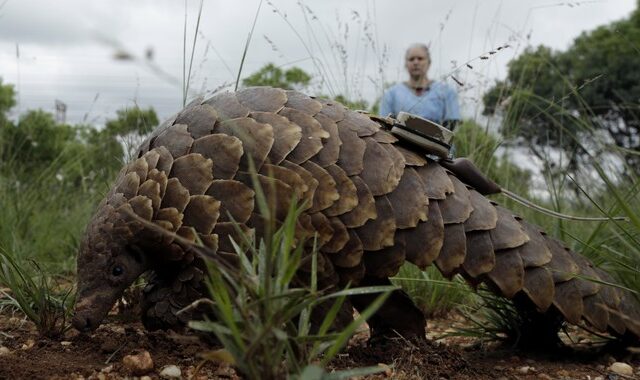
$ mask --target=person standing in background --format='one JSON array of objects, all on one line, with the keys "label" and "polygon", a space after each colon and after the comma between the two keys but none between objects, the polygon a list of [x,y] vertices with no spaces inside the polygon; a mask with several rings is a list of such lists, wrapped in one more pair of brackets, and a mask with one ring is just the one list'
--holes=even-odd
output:
[{"label": "person standing in background", "polygon": [[427,75],[431,61],[428,46],[418,43],[410,46],[405,53],[405,67],[409,75],[409,81],[398,83],[386,90],[381,101],[380,110],[380,116],[386,116],[390,115],[397,116],[399,112],[411,113],[439,124],[453,131],[461,119],[457,95],[453,88],[443,82],[430,80]]}]

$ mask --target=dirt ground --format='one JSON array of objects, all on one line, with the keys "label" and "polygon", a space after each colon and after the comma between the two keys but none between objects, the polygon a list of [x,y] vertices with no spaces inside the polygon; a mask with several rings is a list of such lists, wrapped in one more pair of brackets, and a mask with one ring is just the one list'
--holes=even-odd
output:
[{"label": "dirt ground", "polygon": [[[174,365],[180,368],[182,379],[242,379],[233,368],[225,364],[206,364],[194,375],[196,368],[201,361],[198,354],[211,348],[193,336],[167,332],[146,332],[139,323],[118,321],[113,316],[92,335],[81,335],[71,329],[61,340],[52,340],[39,337],[33,325],[16,312],[10,314],[6,309],[0,315],[0,379],[112,379],[135,378],[123,363],[123,356],[149,351],[155,367],[139,379],[161,379],[160,373],[166,366]],[[430,342],[417,345],[401,340],[393,340],[371,346],[367,343],[368,331],[364,329],[353,337],[347,350],[332,363],[332,369],[342,369],[374,365],[380,365],[385,371],[366,379],[567,379],[610,380],[635,378],[612,373],[608,368],[615,360],[630,364],[636,374],[640,373],[640,355],[624,351],[613,353],[602,353],[586,341],[574,346],[572,354],[529,354],[468,338],[456,337],[433,340],[451,328],[452,324],[461,322],[461,317],[453,317],[430,321],[428,325]]]}]

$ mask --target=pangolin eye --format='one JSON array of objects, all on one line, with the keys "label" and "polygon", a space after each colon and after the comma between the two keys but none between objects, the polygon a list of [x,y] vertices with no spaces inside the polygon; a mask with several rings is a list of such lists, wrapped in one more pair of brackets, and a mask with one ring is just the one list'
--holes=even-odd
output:
[{"label": "pangolin eye", "polygon": [[112,275],[115,276],[119,276],[123,274],[124,273],[124,269],[120,266],[114,266],[112,270]]}]

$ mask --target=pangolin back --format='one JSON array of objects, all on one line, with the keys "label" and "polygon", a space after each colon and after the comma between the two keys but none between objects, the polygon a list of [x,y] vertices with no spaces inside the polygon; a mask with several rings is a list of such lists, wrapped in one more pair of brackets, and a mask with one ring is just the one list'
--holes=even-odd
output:
[{"label": "pangolin back", "polygon": [[[335,102],[311,98],[298,92],[257,86],[234,93],[222,93],[204,101],[196,101],[155,130],[141,146],[137,159],[126,166],[105,202],[121,204],[124,198],[136,214],[169,230],[194,243],[199,239],[212,251],[225,255],[233,252],[229,237],[234,234],[232,218],[245,230],[261,234],[262,224],[257,209],[249,167],[252,160],[267,198],[272,200],[276,218],[283,220],[292,199],[305,202],[305,209],[298,221],[298,235],[303,238],[317,232],[319,248],[319,277],[327,284],[356,283],[365,276],[385,278],[395,275],[406,260],[423,269],[434,263],[446,277],[460,272],[473,285],[483,282],[506,297],[525,296],[541,313],[555,308],[569,323],[577,324],[583,319],[597,330],[640,337],[640,305],[629,292],[602,284],[612,282],[608,275],[541,230],[488,199],[420,152],[404,146],[367,116],[349,110]],[[193,263],[193,252],[170,237],[149,233],[147,239],[158,247],[153,253],[178,263],[169,285],[150,292],[149,301],[156,304],[149,312],[157,316],[167,314],[172,322],[181,303],[198,296],[197,285],[203,274]],[[173,296],[183,302],[170,302]]]}]

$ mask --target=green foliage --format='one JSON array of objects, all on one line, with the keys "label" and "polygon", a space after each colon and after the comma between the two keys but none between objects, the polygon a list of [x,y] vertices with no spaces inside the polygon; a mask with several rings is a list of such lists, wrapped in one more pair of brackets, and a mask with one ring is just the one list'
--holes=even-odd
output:
[{"label": "green foliage", "polygon": [[52,338],[56,338],[62,335],[69,327],[67,323],[70,317],[75,297],[73,289],[63,290],[51,277],[39,267],[35,261],[31,261],[29,265],[19,261],[6,251],[0,248],[0,285],[9,289],[10,291],[0,290],[4,297],[9,300],[11,306],[19,308],[36,326],[41,335]]},{"label": "green foliage", "polygon": [[299,89],[308,85],[311,80],[311,76],[303,70],[297,67],[293,67],[287,70],[283,70],[272,63],[268,63],[258,71],[246,78],[242,81],[244,86],[268,86],[286,89]]},{"label": "green foliage", "polygon": [[472,292],[460,277],[456,277],[452,280],[445,279],[440,273],[435,266],[428,267],[426,271],[422,271],[414,265],[409,263],[405,263],[396,277],[392,278],[393,283],[401,287],[412,299],[428,318],[435,317],[446,317],[451,311],[468,302],[473,296]]},{"label": "green foliage", "polygon": [[[305,254],[304,244],[295,238],[296,221],[301,211],[292,206],[282,226],[276,230],[269,205],[260,188],[256,185],[257,202],[269,231],[259,243],[255,243],[238,229],[244,241],[239,243],[248,248],[248,253],[234,242],[239,260],[238,265],[231,265],[223,259],[213,256],[209,266],[208,288],[213,301],[212,310],[215,320],[193,321],[189,324],[192,328],[213,333],[224,346],[226,351],[216,351],[205,354],[205,358],[232,362],[244,376],[250,379],[281,379],[287,377],[305,379],[332,379],[353,376],[353,372],[326,374],[322,368],[346,345],[349,338],[357,328],[380,307],[394,287],[376,287],[349,289],[333,293],[319,288],[317,276],[317,253]],[[340,332],[329,331],[348,295],[383,292],[361,315]],[[312,324],[313,311],[322,306],[321,322]],[[304,262],[312,271],[305,276],[299,269]],[[359,370],[360,374],[379,372],[379,368]]]},{"label": "green foliage", "polygon": [[5,85],[2,84],[2,78],[0,78],[0,116],[0,122],[2,117],[15,105],[15,91],[12,85],[7,84]]},{"label": "green foliage", "polygon": [[134,107],[116,111],[117,118],[113,120],[108,120],[105,126],[104,135],[113,137],[120,136],[125,136],[129,134],[143,135],[152,131],[159,123],[156,113],[152,108],[144,109]]},{"label": "green foliage", "polygon": [[[522,138],[522,142],[530,142],[534,147],[547,144],[564,149],[571,156],[584,156],[587,150],[580,145],[586,135],[596,139],[602,131],[619,147],[635,150],[640,149],[640,109],[636,101],[640,96],[640,73],[635,69],[640,63],[640,54],[635,42],[640,39],[640,11],[636,10],[630,17],[595,29],[578,37],[566,51],[554,52],[542,45],[536,49],[529,49],[510,63],[507,78],[499,82],[484,95],[485,114],[491,114],[498,110],[504,111],[504,133]],[[624,157],[631,166],[640,162],[639,155],[628,154]]]}]

